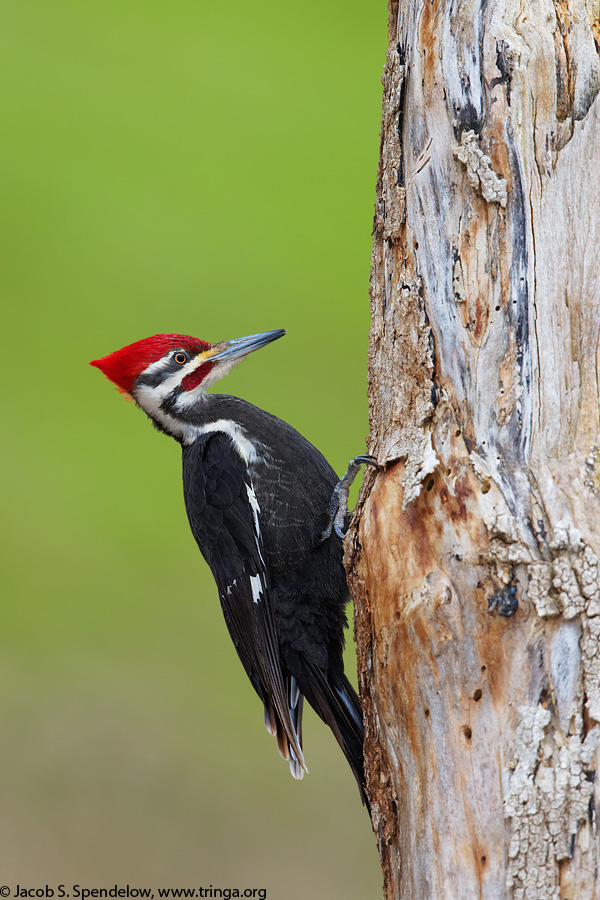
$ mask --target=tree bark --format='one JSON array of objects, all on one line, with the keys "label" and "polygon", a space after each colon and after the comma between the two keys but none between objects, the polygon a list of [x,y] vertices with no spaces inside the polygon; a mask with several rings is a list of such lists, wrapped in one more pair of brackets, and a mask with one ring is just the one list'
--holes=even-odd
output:
[{"label": "tree bark", "polygon": [[600,898],[600,847],[597,830],[600,699],[600,408],[598,395],[600,312],[600,4],[597,0],[544,0],[521,4],[506,0],[391,0],[371,278],[372,323],[369,354],[370,450],[383,468],[366,474],[346,546],[346,565],[355,602],[360,685],[365,710],[367,783],[382,862],[386,898],[524,898],[544,900]]}]

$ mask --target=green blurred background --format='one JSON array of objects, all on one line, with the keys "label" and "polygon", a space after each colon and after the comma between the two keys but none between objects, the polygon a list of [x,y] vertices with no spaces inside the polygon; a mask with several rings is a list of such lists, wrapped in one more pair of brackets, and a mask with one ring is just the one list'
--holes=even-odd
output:
[{"label": "green blurred background", "polygon": [[152,429],[144,415],[122,399],[87,361],[159,331],[185,332],[213,341],[285,326],[289,335],[241,365],[222,386],[291,422],[322,450],[339,472],[365,446],[369,262],[387,15],[385,4],[313,0],[294,6],[267,0],[221,4],[195,0],[8,0],[3,4],[0,57],[3,92],[0,152],[3,306],[3,491],[2,562],[0,884],[36,887],[46,884],[262,887],[271,900],[380,897],[382,891],[375,842],[351,774],[332,736],[309,710],[304,741],[311,775],[295,783],[262,724],[262,711],[229,642],[211,578],[191,538],[183,509],[178,447]]}]

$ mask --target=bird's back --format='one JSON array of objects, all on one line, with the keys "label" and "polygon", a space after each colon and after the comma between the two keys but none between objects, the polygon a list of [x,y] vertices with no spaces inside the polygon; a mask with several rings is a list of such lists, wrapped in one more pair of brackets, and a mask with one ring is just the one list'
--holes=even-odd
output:
[{"label": "bird's back", "polygon": [[[341,542],[335,537],[322,547],[320,537],[327,520],[327,512],[332,493],[338,479],[336,474],[323,455],[293,427],[269,413],[243,400],[226,395],[208,395],[202,409],[195,410],[195,424],[206,429],[205,434],[222,433],[229,436],[249,473],[260,509],[260,521],[273,579],[284,579],[291,569],[310,559],[315,566],[323,557],[325,570],[319,576],[323,582],[327,582],[332,558],[338,556],[341,562]],[[202,464],[199,443],[195,443],[183,449],[184,471]],[[335,573],[335,581],[339,583],[340,571]]]}]

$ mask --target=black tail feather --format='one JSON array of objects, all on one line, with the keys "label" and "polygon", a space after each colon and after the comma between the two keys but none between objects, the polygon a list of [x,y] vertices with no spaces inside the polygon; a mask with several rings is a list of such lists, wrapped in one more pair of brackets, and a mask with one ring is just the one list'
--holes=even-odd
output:
[{"label": "black tail feather", "polygon": [[357,694],[344,674],[338,686],[333,686],[329,683],[324,672],[315,666],[308,665],[309,683],[303,692],[311,705],[320,717],[332,730],[352,770],[358,785],[362,802],[369,808],[365,785],[363,748],[364,730],[360,701]]}]

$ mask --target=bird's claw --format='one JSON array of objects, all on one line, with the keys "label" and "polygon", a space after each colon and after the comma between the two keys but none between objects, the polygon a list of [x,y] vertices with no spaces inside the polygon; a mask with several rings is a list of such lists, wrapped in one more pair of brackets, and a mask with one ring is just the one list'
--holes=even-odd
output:
[{"label": "bird's claw", "polygon": [[351,460],[345,474],[338,482],[333,492],[328,511],[328,524],[321,536],[321,542],[325,541],[333,531],[342,541],[346,534],[344,527],[348,511],[347,505],[350,488],[362,464],[366,464],[378,467],[377,461],[371,455],[360,455]]}]

